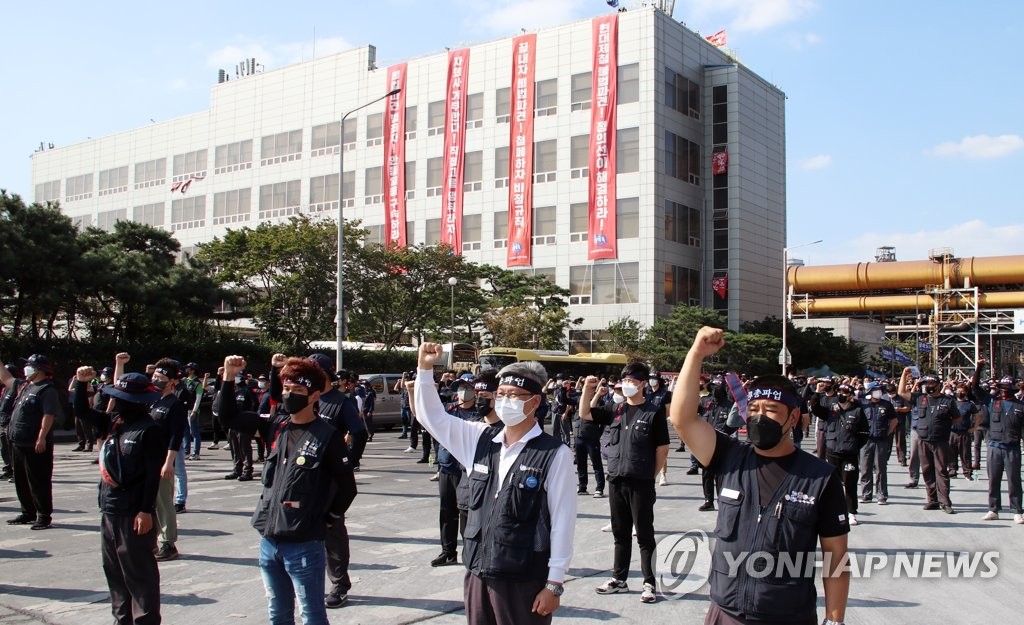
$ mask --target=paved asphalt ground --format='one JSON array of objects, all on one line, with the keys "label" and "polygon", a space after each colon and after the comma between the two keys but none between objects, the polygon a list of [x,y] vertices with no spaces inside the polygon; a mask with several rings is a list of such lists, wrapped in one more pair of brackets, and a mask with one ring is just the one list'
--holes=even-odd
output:
[{"label": "paved asphalt ground", "polygon": [[[851,624],[1018,623],[1024,577],[1024,528],[1006,520],[985,523],[986,481],[953,480],[953,499],[958,515],[922,511],[923,489],[905,490],[906,471],[893,461],[890,467],[890,505],[861,504],[861,525],[853,529],[849,544],[856,553],[878,552],[892,556],[898,549],[924,552],[999,551],[998,572],[992,579],[921,578],[894,577],[893,564],[865,579],[853,579],[846,621]],[[382,432],[369,444],[358,481],[360,492],[347,518],[351,538],[353,587],[347,607],[329,612],[333,623],[372,624],[426,623],[430,625],[462,624],[462,567],[430,568],[429,561],[439,553],[436,484],[427,480],[431,473],[427,465],[415,464],[418,454],[403,454],[406,441],[397,439],[397,432]],[[96,625],[111,623],[106,585],[100,566],[97,501],[97,470],[86,453],[71,453],[72,443],[59,443],[56,454],[54,529],[41,532],[0,524],[0,624]],[[259,482],[240,483],[221,479],[230,469],[227,450],[203,451],[203,460],[189,463],[190,489],[187,513],[179,516],[181,560],[161,564],[164,623],[267,624],[264,590],[256,564],[258,535],[248,524],[259,490]],[[608,577],[612,559],[612,535],[600,532],[608,517],[607,500],[581,496],[575,540],[575,555],[556,623],[610,621],[648,625],[701,623],[708,603],[706,586],[684,597],[646,605],[639,602],[638,554],[635,548],[631,593],[600,597],[592,589]],[[659,488],[655,516],[659,538],[691,530],[713,531],[716,514],[696,512],[701,500],[699,477],[685,475],[689,454],[670,452],[670,484]],[[19,513],[13,484],[0,483],[0,519]]]}]

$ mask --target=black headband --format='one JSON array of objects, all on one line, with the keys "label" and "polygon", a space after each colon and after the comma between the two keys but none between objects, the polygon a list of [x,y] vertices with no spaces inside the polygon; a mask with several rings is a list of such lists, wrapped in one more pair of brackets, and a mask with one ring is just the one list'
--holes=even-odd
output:
[{"label": "black headband", "polygon": [[771,400],[782,403],[791,408],[799,407],[801,403],[795,394],[787,390],[768,388],[752,388],[748,394],[748,401],[763,399]]},{"label": "black headband", "polygon": [[305,387],[311,392],[314,390],[314,383],[309,379],[305,377],[295,377],[287,380],[291,383],[301,385]]},{"label": "black headband", "polygon": [[170,379],[178,379],[180,372],[176,370],[173,370],[162,367],[156,367],[154,371]]},{"label": "black headband", "polygon": [[540,394],[542,391],[541,385],[531,379],[525,377],[508,374],[500,378],[499,385],[509,385],[518,387],[528,391],[533,394]]}]

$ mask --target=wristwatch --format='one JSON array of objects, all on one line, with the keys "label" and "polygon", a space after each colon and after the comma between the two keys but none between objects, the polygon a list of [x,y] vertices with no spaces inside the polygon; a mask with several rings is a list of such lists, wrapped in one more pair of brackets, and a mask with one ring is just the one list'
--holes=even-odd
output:
[{"label": "wristwatch", "polygon": [[545,588],[551,592],[555,597],[559,597],[564,593],[564,588],[562,584],[558,584],[549,582],[545,584]]}]

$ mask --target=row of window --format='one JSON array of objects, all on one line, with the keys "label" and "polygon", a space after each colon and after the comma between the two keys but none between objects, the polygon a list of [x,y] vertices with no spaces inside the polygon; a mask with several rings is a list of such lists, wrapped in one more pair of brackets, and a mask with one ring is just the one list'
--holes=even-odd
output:
[{"label": "row of window", "polygon": [[[569,266],[569,282],[567,286],[570,292],[570,303],[579,305],[630,304],[638,303],[639,275],[638,262],[621,262],[592,265]],[[544,268],[534,268],[514,269],[515,272],[542,276],[552,283],[557,285],[556,269],[552,267]]]},{"label": "row of window", "polygon": [[[729,244],[728,193],[729,189],[728,172],[712,175],[712,269],[715,278],[727,277],[729,268]],[[728,139],[728,88],[724,85],[712,87],[712,118],[713,152],[726,151]],[[712,295],[713,307],[717,310],[724,311],[728,309],[727,290],[724,298],[716,289]]]}]

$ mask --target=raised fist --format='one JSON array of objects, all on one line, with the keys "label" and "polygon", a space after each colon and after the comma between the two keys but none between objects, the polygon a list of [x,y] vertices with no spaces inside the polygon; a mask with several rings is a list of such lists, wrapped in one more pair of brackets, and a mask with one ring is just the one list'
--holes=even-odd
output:
[{"label": "raised fist", "polygon": [[90,366],[81,366],[76,371],[76,380],[82,382],[88,382],[92,380],[96,377],[94,368]]},{"label": "raised fist", "polygon": [[441,344],[426,342],[420,345],[418,355],[418,365],[419,369],[426,370],[432,369],[434,365],[440,363],[443,355],[443,348]]},{"label": "raised fist", "polygon": [[242,356],[236,355],[233,355],[225,357],[223,368],[223,381],[234,381],[236,375],[246,367],[246,361]]},{"label": "raised fist", "polygon": [[115,355],[115,362],[121,364],[127,364],[130,360],[130,355],[126,352],[122,352]]},{"label": "raised fist", "polygon": [[696,354],[702,358],[713,355],[722,349],[725,344],[723,329],[713,328],[705,326],[700,329],[695,337],[692,349]]},{"label": "raised fist", "polygon": [[287,356],[280,353],[276,353],[272,356],[271,363],[272,368],[283,368],[287,360]]}]

